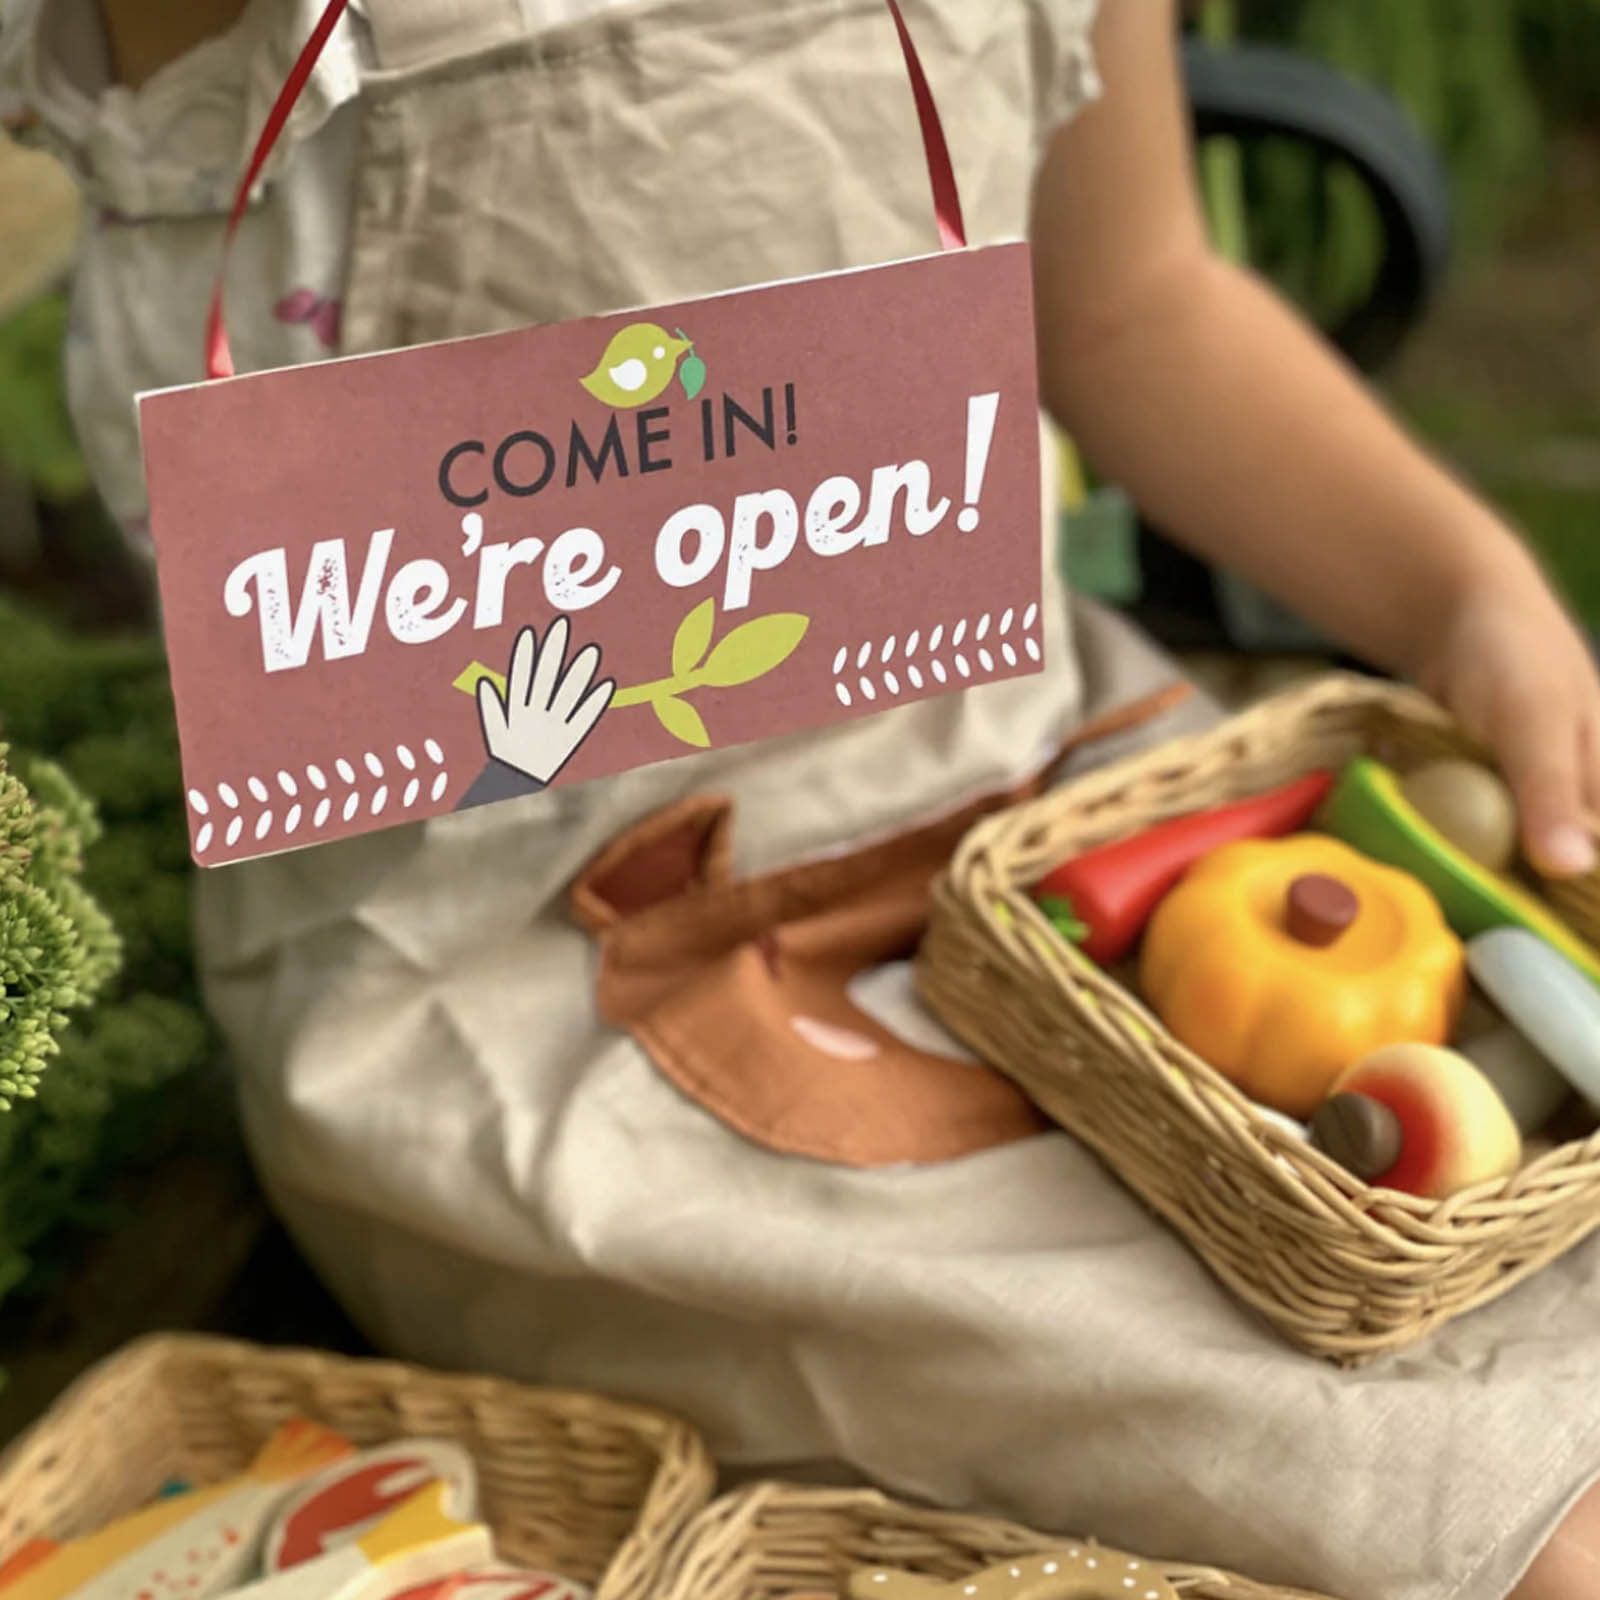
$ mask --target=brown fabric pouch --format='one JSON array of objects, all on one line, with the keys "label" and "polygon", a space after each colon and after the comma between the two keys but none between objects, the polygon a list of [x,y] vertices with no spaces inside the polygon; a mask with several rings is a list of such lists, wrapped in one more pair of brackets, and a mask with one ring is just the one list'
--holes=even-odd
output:
[{"label": "brown fabric pouch", "polygon": [[[913,955],[925,928],[931,884],[965,833],[982,817],[1041,790],[1043,778],[855,851],[741,881],[732,871],[733,805],[718,796],[694,796],[626,831],[575,882],[571,909],[598,942],[597,1008],[607,1022],[628,1029],[673,1084],[736,1131],[775,1151],[856,1167],[945,1161],[1029,1136],[1045,1126],[1039,1113],[1008,1080],[985,1065],[920,1048],[867,1013],[850,992],[858,976]],[[1188,696],[1189,686],[1180,682],[1080,730],[1072,749],[1149,721]]]}]

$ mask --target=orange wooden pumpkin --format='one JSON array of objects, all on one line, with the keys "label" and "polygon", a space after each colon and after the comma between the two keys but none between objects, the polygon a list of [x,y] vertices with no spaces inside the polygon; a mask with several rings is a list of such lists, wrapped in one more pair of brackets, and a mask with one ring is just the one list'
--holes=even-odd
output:
[{"label": "orange wooden pumpkin", "polygon": [[1431,895],[1415,878],[1370,860],[1329,836],[1303,834],[1277,840],[1244,842],[1219,849],[1201,861],[1159,906],[1145,934],[1140,973],[1143,993],[1173,1035],[1259,1102],[1301,1119],[1311,1114],[1343,1071],[1379,1047],[1402,1042],[1442,1044],[1449,1039],[1465,994],[1464,952]]}]

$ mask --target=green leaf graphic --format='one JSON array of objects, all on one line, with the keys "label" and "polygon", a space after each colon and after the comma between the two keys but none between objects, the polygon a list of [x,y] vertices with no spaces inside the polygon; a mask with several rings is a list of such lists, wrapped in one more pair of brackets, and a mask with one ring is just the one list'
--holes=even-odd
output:
[{"label": "green leaf graphic", "polygon": [[709,748],[711,744],[710,736],[699,714],[692,705],[678,698],[668,696],[655,699],[651,702],[658,718],[664,728],[681,742],[701,748]]},{"label": "green leaf graphic", "polygon": [[453,687],[475,697],[479,680],[486,679],[492,683],[503,699],[506,691],[506,680],[503,675],[487,667],[480,662],[474,661],[453,681]]},{"label": "green leaf graphic", "polygon": [[684,617],[677,630],[672,646],[671,661],[673,674],[678,677],[687,675],[700,665],[710,645],[715,623],[716,607],[714,598],[708,598]]},{"label": "green leaf graphic", "polygon": [[714,648],[701,673],[701,682],[714,687],[730,687],[754,680],[773,670],[789,657],[801,642],[809,626],[809,619],[803,615],[791,613],[774,613],[745,623],[725,636]]},{"label": "green leaf graphic", "polygon": [[698,355],[691,353],[680,364],[678,375],[686,397],[692,400],[699,394],[706,380],[707,374],[706,363]]}]

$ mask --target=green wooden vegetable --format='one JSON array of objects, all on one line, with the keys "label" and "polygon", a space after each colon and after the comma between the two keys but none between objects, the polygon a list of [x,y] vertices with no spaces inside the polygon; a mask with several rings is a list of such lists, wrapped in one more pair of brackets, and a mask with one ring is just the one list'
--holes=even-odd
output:
[{"label": "green wooden vegetable", "polygon": [[1517,807],[1505,780],[1478,763],[1458,760],[1432,762],[1404,776],[1399,790],[1421,818],[1471,860],[1494,872],[1506,872],[1515,860],[1518,825]]},{"label": "green wooden vegetable", "polygon": [[1395,772],[1372,758],[1360,757],[1347,766],[1319,815],[1320,826],[1370,857],[1413,874],[1433,893],[1453,930],[1465,940],[1504,925],[1525,928],[1557,949],[1594,981],[1600,984],[1600,955],[1541,902],[1510,879],[1475,862],[1430,825],[1407,800]]}]

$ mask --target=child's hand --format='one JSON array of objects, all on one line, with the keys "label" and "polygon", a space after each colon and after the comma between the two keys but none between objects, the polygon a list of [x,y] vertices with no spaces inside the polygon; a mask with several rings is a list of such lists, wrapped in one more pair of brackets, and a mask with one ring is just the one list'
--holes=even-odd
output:
[{"label": "child's hand", "polygon": [[1584,874],[1595,866],[1594,819],[1600,816],[1600,679],[1589,649],[1553,597],[1539,584],[1485,585],[1468,593],[1446,616],[1418,674],[1421,686],[1451,710],[1469,731],[1492,748],[1514,791],[1522,820],[1523,847],[1530,860],[1552,877]]}]

